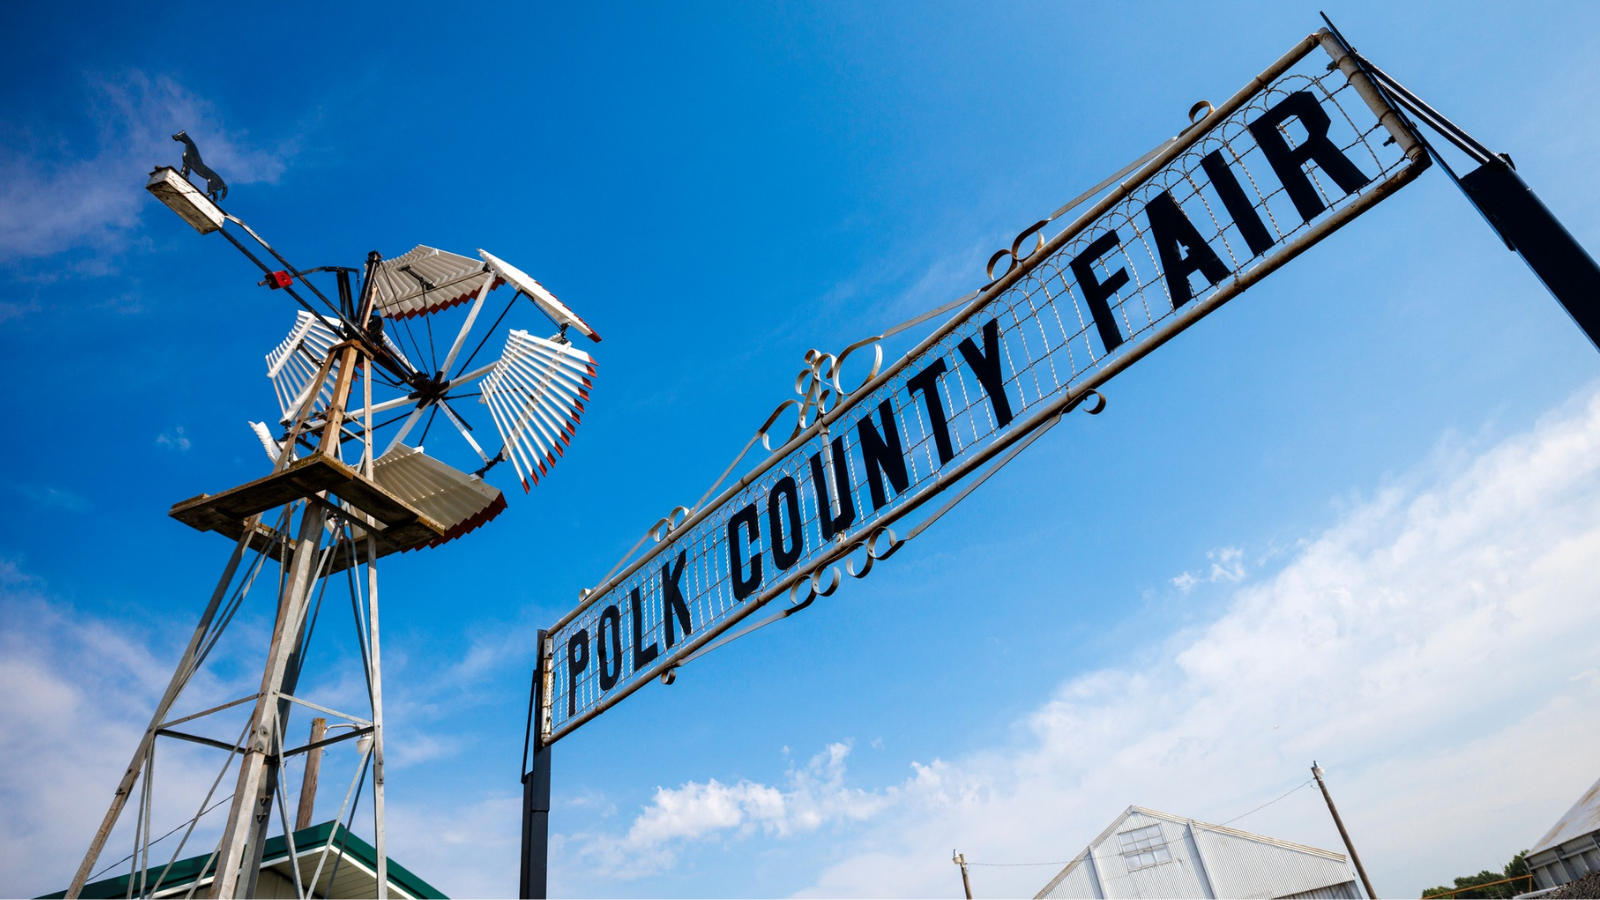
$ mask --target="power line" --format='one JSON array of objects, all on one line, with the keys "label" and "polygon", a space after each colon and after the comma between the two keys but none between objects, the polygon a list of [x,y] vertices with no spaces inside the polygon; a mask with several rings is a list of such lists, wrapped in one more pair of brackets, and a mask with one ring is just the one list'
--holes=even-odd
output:
[{"label": "power line", "polygon": [[[1314,779],[1310,779],[1298,785],[1282,795],[1245,813],[1219,824],[1225,826],[1262,810],[1284,799],[1302,789],[1314,783]],[[1064,861],[1027,862],[1015,863],[989,863],[968,861],[965,865],[972,866],[995,867],[1025,867],[1065,865],[1073,860]]]},{"label": "power line", "polygon": [[1314,778],[1299,785],[1282,795],[1241,815],[1220,824],[1224,826],[1237,821],[1276,803],[1296,792],[1314,783]]},{"label": "power line", "polygon": [[[231,800],[233,795],[231,793],[200,813],[192,819],[186,820],[165,834],[148,843],[152,846],[181,829],[212,811],[221,805]],[[132,858],[133,854],[131,854],[105,867],[90,877],[85,881],[91,881]]]}]

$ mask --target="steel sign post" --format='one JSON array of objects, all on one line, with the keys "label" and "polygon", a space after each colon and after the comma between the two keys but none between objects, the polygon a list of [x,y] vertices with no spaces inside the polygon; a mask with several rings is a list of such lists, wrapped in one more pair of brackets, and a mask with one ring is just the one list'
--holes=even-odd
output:
[{"label": "steel sign post", "polygon": [[[1208,110],[1137,172],[1055,236],[1045,237],[1046,220],[1029,228],[991,261],[991,280],[968,305],[900,359],[884,367],[873,337],[836,355],[810,351],[793,399],[780,406],[758,435],[763,442],[790,408],[797,419],[789,439],[714,499],[693,510],[680,509],[652,529],[655,545],[595,588],[549,629],[546,687],[536,728],[547,747],[658,676],[670,681],[674,669],[764,606],[786,595],[794,609],[834,592],[846,572],[861,578],[904,543],[890,527],[1060,419],[1111,378],[1417,177],[1430,162],[1422,143],[1334,35],[1325,30],[1309,36],[1226,102]],[[877,354],[865,383],[850,386],[842,374],[845,356]]]}]

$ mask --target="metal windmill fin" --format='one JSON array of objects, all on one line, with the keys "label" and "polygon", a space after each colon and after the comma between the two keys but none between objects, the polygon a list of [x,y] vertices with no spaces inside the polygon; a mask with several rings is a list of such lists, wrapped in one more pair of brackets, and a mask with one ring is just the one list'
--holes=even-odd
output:
[{"label": "metal windmill fin", "polygon": [[574,434],[594,371],[593,358],[568,344],[534,337],[524,330],[510,331],[504,354],[480,384],[480,402],[487,406],[505,444],[504,454],[510,458],[527,492],[530,478],[535,482],[553,466]]},{"label": "metal windmill fin", "polygon": [[376,308],[386,318],[399,319],[434,313],[471,300],[487,282],[500,283],[494,273],[490,272],[482,261],[421,245],[402,255],[379,263],[372,275],[372,286],[376,295]]},{"label": "metal windmill fin", "polygon": [[462,472],[423,453],[421,449],[400,444],[374,461],[373,479],[381,487],[446,528],[442,536],[425,546],[437,546],[474,530],[496,517],[507,507],[502,492],[475,476]]},{"label": "metal windmill fin", "polygon": [[282,452],[283,444],[274,438],[266,423],[252,421],[248,423],[262,445],[264,450],[272,461],[276,462],[280,453]]},{"label": "metal windmill fin", "polygon": [[521,270],[485,251],[480,249],[478,253],[497,276],[526,295],[558,324],[563,328],[572,327],[596,342],[600,342],[601,338],[587,323],[575,314],[537,281]]}]

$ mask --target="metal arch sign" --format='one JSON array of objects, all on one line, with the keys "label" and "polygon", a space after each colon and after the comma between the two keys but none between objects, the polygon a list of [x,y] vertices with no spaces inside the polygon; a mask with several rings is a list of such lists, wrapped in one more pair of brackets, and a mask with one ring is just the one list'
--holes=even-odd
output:
[{"label": "metal arch sign", "polygon": [[1134,175],[1051,239],[1040,221],[990,262],[1002,272],[967,306],[908,353],[880,371],[881,349],[864,384],[851,388],[842,383],[843,356],[864,352],[877,338],[853,345],[838,356],[812,351],[797,386],[801,399],[785,402],[761,430],[762,439],[785,409],[793,406],[797,419],[791,439],[697,511],[681,510],[652,530],[658,542],[630,565],[585,595],[578,606],[549,629],[541,655],[538,738],[545,745],[560,739],[778,598],[803,606],[839,587],[839,563],[859,578],[903,543],[889,527],[1094,395],[1097,387],[1418,176],[1429,164],[1423,145],[1334,35],[1319,30],[1183,133]]}]

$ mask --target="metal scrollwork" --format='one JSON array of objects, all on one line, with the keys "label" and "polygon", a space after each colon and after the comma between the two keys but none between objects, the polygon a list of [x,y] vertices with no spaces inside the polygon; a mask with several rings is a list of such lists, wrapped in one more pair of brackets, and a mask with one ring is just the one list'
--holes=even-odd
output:
[{"label": "metal scrollwork", "polygon": [[[1017,265],[1031,257],[1043,247],[1045,242],[1041,230],[1051,222],[1046,219],[1037,222],[1017,235],[1010,248],[997,251],[988,262],[986,271],[991,284],[1010,273]],[[1025,253],[1021,253],[1021,247],[1030,235],[1036,238],[1035,246]],[[995,266],[1001,259],[1009,259],[1006,269],[997,276],[995,272]]]},{"label": "metal scrollwork", "polygon": [[[795,422],[789,434],[781,443],[786,443],[802,433],[813,421],[876,378],[882,367],[883,353],[880,344],[881,336],[876,335],[849,345],[837,355],[814,349],[808,350],[804,356],[806,367],[796,375],[794,390],[800,399],[788,399],[779,404],[757,432],[762,445],[769,453],[777,450],[770,443],[773,427],[786,410],[792,407],[796,410]],[[844,363],[851,354],[870,345],[875,353],[871,369],[856,388],[846,389],[841,382]]]},{"label": "metal scrollwork", "polygon": [[657,544],[672,534],[687,518],[690,512],[688,508],[681,506],[677,506],[665,517],[659,520],[649,529],[648,534]]},{"label": "metal scrollwork", "polygon": [[[824,569],[818,569],[808,577],[791,586],[790,591],[791,612],[806,608],[818,598],[832,595],[839,587],[842,579],[836,566],[829,566]],[[822,577],[826,571],[829,578],[827,586],[822,588]],[[804,600],[798,599],[802,587],[806,588],[806,596]]]},{"label": "metal scrollwork", "polygon": [[[853,561],[848,562],[846,567],[849,574],[856,578],[864,578],[870,573],[875,562],[889,559],[906,543],[905,539],[900,539],[892,529],[886,526],[878,526],[871,531],[866,538],[853,544],[848,552],[853,553],[858,549],[865,549],[865,561],[858,572]],[[888,541],[886,547],[879,549],[879,539],[886,537]]]}]

